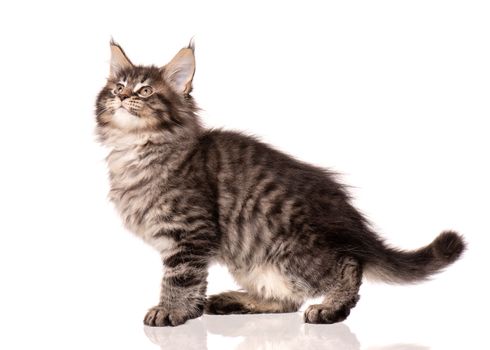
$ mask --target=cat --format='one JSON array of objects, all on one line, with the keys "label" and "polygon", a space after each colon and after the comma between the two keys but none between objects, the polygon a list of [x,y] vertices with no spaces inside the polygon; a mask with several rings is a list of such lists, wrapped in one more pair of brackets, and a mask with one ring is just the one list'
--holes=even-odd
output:
[{"label": "cat", "polygon": [[[452,231],[444,231],[428,245],[415,251],[405,251],[388,246],[353,205],[346,189],[331,171],[299,161],[254,138],[238,132],[206,129],[201,125],[196,104],[191,94],[195,67],[194,43],[182,49],[163,67],[134,65],[119,45],[112,40],[109,76],[96,101],[96,131],[99,141],[111,150],[107,157],[110,182],[110,198],[128,229],[158,250],[163,261],[164,269],[159,304],[148,311],[143,324],[150,326],[177,326],[204,313],[217,314],[272,313],[296,312],[308,298],[324,296],[322,303],[308,306],[303,316],[306,323],[332,323],[344,321],[359,299],[358,291],[364,274],[392,283],[410,283],[424,280],[443,269],[461,256],[466,247],[463,237]],[[207,269],[212,262],[224,263],[243,290],[226,292],[206,297]]]}]

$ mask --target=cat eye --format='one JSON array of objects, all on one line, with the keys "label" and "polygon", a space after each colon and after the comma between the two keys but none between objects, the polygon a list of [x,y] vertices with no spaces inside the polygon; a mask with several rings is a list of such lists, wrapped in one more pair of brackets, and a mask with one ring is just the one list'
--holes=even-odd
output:
[{"label": "cat eye", "polygon": [[144,87],[143,87],[138,91],[138,95],[142,97],[148,97],[154,93],[153,88],[150,86],[146,86]]},{"label": "cat eye", "polygon": [[116,95],[120,94],[123,90],[125,86],[122,84],[118,83],[113,91],[114,95]]}]

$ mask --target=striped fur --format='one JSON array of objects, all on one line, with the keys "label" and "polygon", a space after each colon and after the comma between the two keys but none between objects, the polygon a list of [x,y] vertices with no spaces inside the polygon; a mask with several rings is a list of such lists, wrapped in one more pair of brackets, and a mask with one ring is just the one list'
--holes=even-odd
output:
[{"label": "striped fur", "polygon": [[[389,281],[410,282],[421,280],[440,270],[457,259],[464,249],[464,243],[457,233],[446,232],[430,245],[415,252],[405,252],[388,247],[353,206],[345,189],[330,171],[303,163],[251,137],[235,132],[203,129],[196,113],[197,108],[190,94],[194,68],[193,47],[183,48],[170,63],[160,68],[133,65],[119,46],[112,42],[111,74],[96,103],[97,133],[101,142],[111,150],[107,158],[111,186],[110,197],[128,228],[159,251],[165,268],[159,305],[149,310],[144,323],[153,326],[177,325],[206,311],[212,313],[288,312],[297,310],[308,297],[326,296],[321,304],[309,306],[305,314],[305,322],[330,323],[343,320],[357,301],[363,270],[368,270]],[[213,260],[225,264],[245,291],[224,293],[206,299],[207,268]],[[143,98],[137,91],[147,85],[155,93]]]}]

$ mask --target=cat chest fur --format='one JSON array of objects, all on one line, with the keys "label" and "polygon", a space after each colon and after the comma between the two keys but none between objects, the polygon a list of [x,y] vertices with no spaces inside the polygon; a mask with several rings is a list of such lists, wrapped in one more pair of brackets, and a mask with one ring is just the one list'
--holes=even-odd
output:
[{"label": "cat chest fur", "polygon": [[150,157],[142,157],[142,150],[136,147],[112,151],[107,158],[110,173],[111,187],[108,198],[113,202],[125,225],[128,229],[149,243],[161,252],[173,245],[172,239],[163,237],[153,239],[154,233],[163,228],[157,222],[157,215],[165,215],[166,211],[165,202],[167,192],[165,191],[168,174],[168,166],[160,164]]}]

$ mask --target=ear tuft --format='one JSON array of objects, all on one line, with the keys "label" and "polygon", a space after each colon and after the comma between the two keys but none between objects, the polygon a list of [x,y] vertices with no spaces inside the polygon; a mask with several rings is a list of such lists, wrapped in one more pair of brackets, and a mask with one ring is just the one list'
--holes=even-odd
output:
[{"label": "ear tuft", "polygon": [[190,40],[188,45],[187,48],[192,50],[193,53],[195,53],[195,40],[193,36]]},{"label": "ear tuft", "polygon": [[175,56],[167,65],[163,67],[163,74],[164,78],[176,92],[186,95],[190,93],[192,89],[192,81],[195,71],[195,59],[194,52],[195,48],[193,39],[192,38],[187,47],[180,50]]},{"label": "ear tuft", "polygon": [[133,65],[129,59],[120,45],[115,42],[113,38],[111,38],[110,45],[111,50],[110,71],[110,77],[114,77],[122,70],[133,67]]}]

